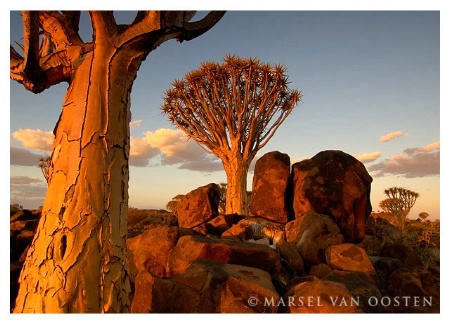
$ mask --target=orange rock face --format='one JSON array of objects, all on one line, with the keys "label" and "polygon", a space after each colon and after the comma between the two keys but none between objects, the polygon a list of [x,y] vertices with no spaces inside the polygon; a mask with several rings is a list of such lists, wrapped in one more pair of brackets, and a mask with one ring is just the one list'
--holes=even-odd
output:
[{"label": "orange rock face", "polygon": [[263,245],[238,241],[197,236],[185,236],[180,238],[176,246],[170,254],[169,261],[169,267],[171,275],[182,273],[196,260],[202,259],[207,260],[211,260],[219,262],[249,266],[261,269],[267,272],[273,277],[279,274],[281,267],[279,254],[273,249]]},{"label": "orange rock face", "polygon": [[281,304],[283,311],[289,313],[360,313],[359,304],[358,299],[352,296],[344,284],[335,282],[317,279],[316,281],[303,282],[294,286],[283,296]]},{"label": "orange rock face", "polygon": [[253,180],[250,213],[251,215],[265,218],[269,220],[285,224],[287,223],[290,215],[290,208],[289,203],[286,199],[286,194],[288,187],[290,176],[290,157],[286,154],[281,153],[277,151],[266,153],[266,154],[256,161]]},{"label": "orange rock face", "polygon": [[328,215],[333,218],[348,242],[359,241],[364,238],[365,230],[365,222],[372,209],[370,202],[370,192],[372,179],[362,163],[344,152],[331,150],[321,152],[311,158],[294,164],[292,168],[293,209],[296,217],[312,209],[318,213]]}]

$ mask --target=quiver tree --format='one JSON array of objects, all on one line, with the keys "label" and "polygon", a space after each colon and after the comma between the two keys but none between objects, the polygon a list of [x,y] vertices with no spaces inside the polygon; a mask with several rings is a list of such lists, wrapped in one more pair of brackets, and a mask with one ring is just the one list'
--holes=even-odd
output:
[{"label": "quiver tree", "polygon": [[261,64],[258,59],[250,58],[245,59],[234,56],[226,56],[222,64],[211,62],[202,63],[200,68],[185,75],[184,80],[175,80],[172,84],[172,88],[166,91],[162,111],[168,115],[170,121],[181,129],[207,151],[221,159],[227,176],[226,213],[248,214],[247,194],[246,190],[249,165],[257,153],[272,137],[278,128],[288,116],[302,97],[299,91],[290,89],[285,67],[278,65]]},{"label": "quiver tree", "polygon": [[40,157],[38,167],[40,168],[43,175],[47,183],[49,182],[49,176],[50,178],[49,170],[51,163],[51,156],[46,156],[41,158]]},{"label": "quiver tree", "polygon": [[402,188],[392,187],[385,190],[384,193],[389,197],[381,201],[379,205],[381,209],[385,212],[390,214],[394,216],[395,223],[401,228],[403,228],[405,224],[407,216],[414,205],[419,195],[418,193]]},{"label": "quiver tree", "polygon": [[69,83],[59,120],[54,130],[55,136],[49,171],[48,189],[36,234],[28,252],[20,277],[20,286],[14,312],[124,312],[128,310],[130,286],[125,267],[128,198],[130,95],[133,83],[140,65],[150,52],[167,40],[174,39],[181,41],[194,39],[207,31],[219,21],[225,12],[212,12],[199,21],[190,22],[195,12],[177,12],[139,11],[131,25],[117,25],[112,11],[90,11],[89,16],[93,29],[92,41],[84,43],[79,35],[80,11],[27,11],[23,13],[24,40],[22,55],[10,46],[10,78],[24,85],[27,90],[38,93],[60,82]]}]

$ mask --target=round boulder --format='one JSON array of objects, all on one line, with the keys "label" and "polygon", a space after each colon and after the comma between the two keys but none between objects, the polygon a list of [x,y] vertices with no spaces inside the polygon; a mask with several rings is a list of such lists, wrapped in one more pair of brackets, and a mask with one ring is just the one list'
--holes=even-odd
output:
[{"label": "round boulder", "polygon": [[363,164],[352,156],[338,150],[329,150],[321,152],[309,159],[296,163],[292,166],[293,207],[296,218],[311,209],[318,213],[331,216],[339,227],[347,242],[357,242],[363,239],[365,234],[365,221],[371,212],[370,193],[372,179]]}]

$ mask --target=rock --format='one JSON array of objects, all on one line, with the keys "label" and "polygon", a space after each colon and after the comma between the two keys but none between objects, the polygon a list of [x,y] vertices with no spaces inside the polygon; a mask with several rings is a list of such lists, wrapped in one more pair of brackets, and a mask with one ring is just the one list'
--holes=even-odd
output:
[{"label": "rock", "polygon": [[340,270],[357,272],[363,275],[374,284],[378,286],[378,281],[376,271],[365,250],[351,243],[347,243],[343,244],[329,246],[325,252],[327,264],[334,270]]},{"label": "rock", "polygon": [[281,267],[280,258],[276,250],[263,245],[232,240],[228,240],[198,236],[184,236],[179,239],[177,244],[170,254],[169,259],[169,267],[171,275],[182,273],[196,260],[202,259],[215,261],[225,263],[242,265],[261,269],[269,273],[272,277],[276,277],[280,272]]},{"label": "rock", "polygon": [[233,226],[222,234],[222,238],[238,237],[241,240],[260,239],[264,238],[268,238],[271,244],[275,244],[279,239],[284,239],[285,236],[284,231],[284,225],[274,222],[258,217],[246,217]]},{"label": "rock", "polygon": [[10,217],[10,223],[17,221],[20,221],[37,220],[40,218],[41,212],[40,210],[34,211],[33,211],[25,209],[19,211]]},{"label": "rock", "polygon": [[309,273],[310,276],[314,276],[320,278],[322,278],[328,274],[333,271],[328,265],[324,263],[322,263],[315,265],[311,266]]},{"label": "rock", "polygon": [[[216,312],[223,313],[251,313],[255,312],[260,313],[276,313],[278,309],[278,303],[279,297],[272,283],[270,275],[266,272],[256,268],[232,264],[227,264],[206,260],[197,260],[183,273],[171,278],[172,281],[182,284],[201,292],[215,301],[216,308]],[[255,297],[256,305],[249,304],[249,298]],[[265,304],[265,300],[274,300],[273,304]]]},{"label": "rock", "polygon": [[10,259],[16,261],[18,261],[20,257],[31,243],[34,237],[36,230],[36,229],[25,229],[23,230],[14,232],[12,236],[10,233],[11,250],[10,248]]},{"label": "rock", "polygon": [[344,284],[331,281],[317,279],[314,281],[306,281],[291,287],[287,293],[283,297],[280,301],[280,306],[283,305],[282,312],[291,313],[362,313],[358,306],[358,300],[352,296]]},{"label": "rock", "polygon": [[383,243],[392,243],[401,239],[402,233],[400,229],[396,226],[391,224],[390,222],[383,218],[373,218],[373,212],[367,220],[366,225],[366,234],[374,235],[379,239],[383,241]]},{"label": "rock", "polygon": [[214,229],[214,233],[217,233],[217,235],[220,235],[240,220],[244,217],[240,217],[236,214],[223,214],[214,218],[206,223],[211,225]]},{"label": "rock", "polygon": [[[400,305],[396,308],[396,312],[419,313],[424,313],[428,312],[428,308],[432,306],[432,297],[428,296],[422,285],[419,275],[407,268],[401,267],[393,271],[389,279],[389,291],[391,296],[399,297]],[[427,305],[425,301],[430,301],[431,305]]]},{"label": "rock", "polygon": [[167,279],[161,279],[152,275],[148,272],[144,270],[137,274],[135,281],[135,291],[130,310],[133,313],[213,313],[215,309],[214,303],[210,298],[191,288],[184,285],[178,284]]},{"label": "rock", "polygon": [[311,210],[303,217],[301,222],[295,224],[299,227],[294,231],[297,232],[297,236],[295,240],[297,249],[305,262],[311,265],[319,264],[325,262],[325,250],[331,245],[343,243],[344,239],[337,226],[330,217],[315,212]]},{"label": "rock", "polygon": [[318,213],[328,215],[333,218],[348,242],[356,242],[362,240],[365,234],[365,221],[371,212],[370,193],[372,179],[363,164],[352,156],[340,151],[328,150],[319,153],[310,159],[295,163],[292,167],[293,205],[295,216],[300,215],[312,209]]},{"label": "rock", "polygon": [[217,233],[214,226],[208,223],[203,223],[199,225],[192,228],[194,231],[202,235],[219,235],[218,231]]},{"label": "rock", "polygon": [[177,205],[176,210],[176,214],[178,218],[178,223],[180,227],[191,228],[206,222],[212,219],[218,215],[218,208],[220,197],[219,185],[212,183],[196,189],[188,193]]},{"label": "rock", "polygon": [[252,239],[246,241],[246,242],[254,244],[259,244],[264,245],[269,247],[271,246],[270,242],[268,238],[264,238],[256,240]]},{"label": "rock", "polygon": [[412,248],[402,244],[396,243],[394,244],[387,245],[380,251],[380,256],[389,257],[399,260],[409,267],[413,269],[420,270],[424,270],[424,265],[421,259],[417,253]]},{"label": "rock", "polygon": [[[279,297],[273,285],[269,274],[259,269],[237,265],[226,264],[205,260],[197,260],[184,272],[169,279],[159,279],[146,272],[140,272],[136,278],[136,293],[131,305],[131,311],[137,313],[268,313],[276,313],[278,309],[278,303]],[[249,304],[250,298],[254,298],[255,304]],[[273,301],[273,304],[264,303],[265,300]]]},{"label": "rock", "polygon": [[379,289],[371,282],[367,281],[365,277],[356,272],[334,270],[322,278],[324,280],[343,283],[349,291],[358,301],[359,307],[366,313],[392,313],[393,311],[392,307],[385,307],[381,302],[383,297]]},{"label": "rock", "polygon": [[398,268],[403,266],[402,262],[396,259],[385,257],[381,257],[376,256],[372,257],[369,257],[376,271],[380,289],[383,294],[388,294],[389,290],[389,280],[390,276],[394,270]]},{"label": "rock", "polygon": [[18,280],[21,272],[23,263],[15,261],[11,261],[10,264],[10,310],[12,310],[18,293],[19,288],[19,284]]},{"label": "rock", "polygon": [[265,154],[257,160],[255,165],[252,189],[250,211],[250,215],[262,217],[269,220],[283,224],[287,223],[290,216],[290,204],[286,200],[286,191],[287,193],[290,177],[290,157],[286,154],[281,153],[277,151],[273,151]]},{"label": "rock", "polygon": [[127,247],[127,255],[126,264],[129,271],[131,281],[134,281],[135,276],[140,272],[145,270],[157,277],[166,277],[168,274],[168,264],[169,254],[176,245],[179,235],[177,227],[162,226],[158,226],[151,229],[146,230],[141,234],[135,237],[128,239],[126,243]]},{"label": "rock", "polygon": [[383,246],[382,242],[375,236],[373,235],[368,235],[366,234],[363,240],[357,244],[357,246],[362,248],[365,250],[368,255],[375,255],[373,256],[379,255],[380,252]]},{"label": "rock", "polygon": [[10,223],[10,231],[21,231],[28,230],[35,231],[37,227],[38,223],[38,220],[34,219],[32,220],[18,220]]},{"label": "rock", "polygon": [[282,239],[278,241],[276,246],[281,255],[282,259],[286,260],[290,267],[295,271],[295,275],[302,275],[304,270],[304,263],[302,258],[298,252],[295,243],[285,241]]}]

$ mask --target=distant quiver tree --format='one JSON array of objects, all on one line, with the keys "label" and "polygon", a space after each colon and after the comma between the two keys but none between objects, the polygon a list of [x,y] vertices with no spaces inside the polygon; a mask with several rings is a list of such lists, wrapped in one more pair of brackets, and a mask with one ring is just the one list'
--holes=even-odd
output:
[{"label": "distant quiver tree", "polygon": [[226,55],[223,64],[212,62],[203,62],[198,69],[186,74],[183,80],[176,80],[172,83],[173,87],[166,91],[162,111],[168,116],[170,121],[177,126],[204,148],[207,152],[215,155],[222,161],[227,178],[226,206],[225,210],[226,214],[236,213],[242,215],[248,215],[247,192],[247,175],[250,164],[258,151],[264,147],[301,99],[301,91],[290,89],[285,67],[278,65],[262,64],[257,58],[240,58],[236,56]]},{"label": "distant quiver tree", "polygon": [[138,11],[131,24],[117,24],[113,11],[89,11],[89,17],[93,32],[92,39],[86,42],[79,36],[80,11],[23,11],[22,15],[24,36],[19,51],[10,46],[10,78],[23,85],[25,89],[37,94],[63,81],[69,83],[61,114],[55,128],[47,194],[35,236],[27,254],[19,280],[20,286],[13,312],[52,313],[88,313],[125,312],[129,309],[130,284],[125,266],[127,227],[130,133],[129,124],[131,117],[131,89],[141,64],[149,53],[168,40],[188,41],[200,36],[212,28],[223,16],[225,12],[211,12],[199,21],[192,21],[195,11]]},{"label": "distant quiver tree", "polygon": [[49,172],[51,163],[51,156],[46,156],[41,158],[40,157],[38,167],[40,168],[45,179],[48,184],[50,176]]},{"label": "distant quiver tree", "polygon": [[389,213],[394,216],[395,221],[397,225],[401,228],[403,228],[405,224],[407,216],[414,205],[416,201],[419,196],[419,194],[413,191],[404,188],[394,187],[390,187],[392,188],[385,189],[384,193],[389,197],[381,201],[379,206],[384,212]]}]

